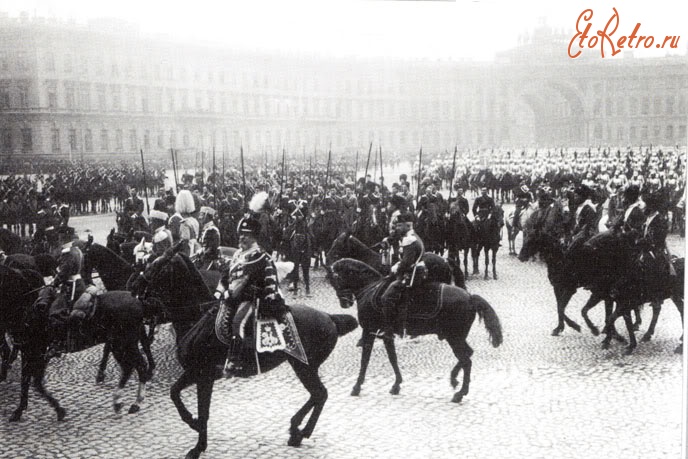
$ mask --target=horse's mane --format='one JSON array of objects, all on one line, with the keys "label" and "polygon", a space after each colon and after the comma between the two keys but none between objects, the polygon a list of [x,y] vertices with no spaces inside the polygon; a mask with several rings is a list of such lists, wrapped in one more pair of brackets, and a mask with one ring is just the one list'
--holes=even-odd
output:
[{"label": "horse's mane", "polygon": [[359,286],[360,290],[358,292],[359,298],[361,302],[373,301],[379,292],[380,286],[385,283],[387,279],[379,272],[367,264],[361,261],[349,258],[344,258],[335,262],[332,266],[332,272],[344,272],[346,276],[353,275],[357,278],[364,277],[370,277],[374,281],[369,283]]},{"label": "horse's mane", "polygon": [[189,257],[182,253],[177,253],[175,257],[172,259],[172,263],[180,265],[185,267],[188,274],[184,279],[186,285],[190,285],[192,292],[192,298],[195,298],[201,301],[210,301],[214,298],[205,283],[202,276]]}]

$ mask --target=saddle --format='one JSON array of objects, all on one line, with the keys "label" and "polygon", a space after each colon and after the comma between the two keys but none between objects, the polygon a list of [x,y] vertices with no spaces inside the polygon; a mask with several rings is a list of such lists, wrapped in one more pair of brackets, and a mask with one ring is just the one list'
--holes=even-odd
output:
[{"label": "saddle", "polygon": [[[253,349],[258,353],[281,351],[308,365],[308,360],[291,312],[287,311],[280,319],[263,317],[256,319],[255,310],[252,306],[250,311],[245,317],[241,325],[241,336],[247,340],[248,347]],[[230,345],[233,337],[232,328],[234,313],[226,303],[222,301],[215,320],[215,332],[217,337],[223,344]],[[248,306],[246,301],[239,306]],[[255,344],[252,343],[255,336]]]},{"label": "saddle", "polygon": [[[446,285],[438,282],[428,282],[415,287],[406,289],[406,299],[403,310],[398,311],[398,317],[403,318],[404,324],[407,320],[422,321],[434,320],[439,314],[442,308],[442,304]],[[372,293],[373,297],[372,301],[373,309],[382,315],[384,307],[380,298],[393,279],[392,277],[388,282],[381,282]]]}]

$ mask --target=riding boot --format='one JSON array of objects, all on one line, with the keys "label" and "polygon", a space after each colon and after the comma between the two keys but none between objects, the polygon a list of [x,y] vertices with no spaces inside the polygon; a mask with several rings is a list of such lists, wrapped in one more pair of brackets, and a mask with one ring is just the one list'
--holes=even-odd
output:
[{"label": "riding boot", "polygon": [[241,357],[243,346],[242,341],[239,337],[233,336],[230,343],[225,364],[224,371],[225,376],[228,377],[233,375],[237,372],[243,370]]}]

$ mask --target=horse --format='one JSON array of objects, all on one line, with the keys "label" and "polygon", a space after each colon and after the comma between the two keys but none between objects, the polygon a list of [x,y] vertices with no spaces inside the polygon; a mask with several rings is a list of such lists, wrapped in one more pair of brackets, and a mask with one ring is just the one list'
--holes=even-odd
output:
[{"label": "horse", "polygon": [[22,253],[15,253],[7,256],[3,262],[6,266],[21,270],[32,270],[38,272],[44,277],[54,276],[58,265],[57,260],[49,254],[44,254],[30,255]]},{"label": "horse", "polygon": [[473,221],[475,244],[473,254],[473,274],[479,274],[478,264],[481,251],[484,249],[485,257],[485,268],[484,279],[489,280],[489,253],[492,252],[493,279],[497,281],[496,262],[496,254],[501,244],[501,229],[504,225],[503,212],[501,206],[495,206],[487,215]]},{"label": "horse", "polygon": [[443,245],[444,237],[444,222],[440,215],[439,207],[440,203],[427,203],[426,208],[421,211],[417,220],[417,233],[424,242],[426,251],[432,253],[441,254],[444,249]]},{"label": "horse", "polygon": [[[637,345],[630,316],[630,309],[645,302],[653,302],[653,316],[650,328],[642,340],[648,341],[653,335],[662,300],[670,297],[675,304],[683,321],[683,276],[667,276],[664,283],[667,287],[658,292],[643,292],[647,284],[641,279],[635,278],[640,291],[636,288],[624,288],[616,298],[612,298],[611,289],[622,279],[631,275],[635,264],[619,237],[610,233],[600,234],[596,236],[600,250],[587,243],[582,246],[577,254],[570,254],[560,240],[546,232],[536,230],[527,233],[518,260],[526,261],[539,252],[547,265],[549,282],[553,287],[557,303],[558,325],[552,332],[552,336],[558,336],[564,329],[565,323],[580,333],[580,326],[566,315],[565,309],[576,290],[581,287],[590,288],[592,295],[583,309],[586,323],[595,335],[597,330],[587,317],[588,310],[604,298],[607,305],[607,317],[604,331],[606,336],[602,344],[603,348],[607,349],[612,338],[618,337],[613,324],[617,317],[624,316],[629,334],[629,344],[626,349],[627,354],[631,354]],[[673,260],[674,268],[683,275],[684,270],[684,258]],[[618,303],[616,310],[611,312],[611,299]],[[682,351],[680,345],[675,352]],[[588,261],[596,260],[595,264]]]},{"label": "horse", "polygon": [[[453,272],[461,271],[460,252],[464,252],[463,262],[464,268],[463,273],[468,273],[468,257],[475,244],[474,230],[473,226],[466,216],[459,210],[458,206],[453,204],[450,208],[445,227],[444,239],[448,252],[448,262],[452,268]],[[465,286],[457,284],[457,285],[465,289]]]},{"label": "horse", "polygon": [[507,229],[508,240],[509,244],[509,255],[516,256],[517,252],[515,248],[515,240],[519,233],[523,231],[525,222],[529,220],[532,214],[533,214],[538,210],[537,203],[532,203],[521,209],[520,215],[516,218],[515,210],[509,212],[508,217],[505,221],[505,225]]},{"label": "horse", "polygon": [[[503,339],[499,318],[493,308],[480,296],[470,294],[463,289],[445,284],[430,281],[411,294],[406,320],[408,334],[416,336],[436,333],[439,339],[446,339],[458,360],[450,374],[451,385],[455,389],[458,384],[457,378],[459,371],[463,370],[463,382],[460,390],[454,394],[452,401],[458,403],[468,394],[472,366],[471,357],[473,351],[466,341],[467,336],[477,314],[483,320],[493,346],[498,348]],[[363,330],[362,357],[359,375],[351,395],[356,396],[360,394],[375,339],[375,332],[386,325],[379,298],[393,278],[385,277],[366,264],[357,260],[343,258],[327,268],[327,279],[335,290],[342,308],[352,307],[355,298],[358,305],[358,318]],[[402,378],[397,362],[397,358],[393,340],[384,340],[387,353],[395,374],[395,381],[390,391],[391,395],[399,395]]]},{"label": "horse", "polygon": [[[47,350],[53,336],[48,321],[48,311],[33,303],[43,283],[41,274],[31,271],[19,271],[0,265],[0,303],[7,309],[4,315],[6,321],[2,326],[9,330],[19,343],[22,357],[21,392],[20,403],[10,418],[11,422],[19,421],[28,404],[28,389],[33,378],[35,389],[45,398],[55,410],[59,421],[64,419],[66,411],[53,396],[48,393],[43,385],[43,380],[48,363]],[[139,384],[136,400],[129,409],[129,413],[137,413],[144,399],[146,382],[151,378],[145,361],[139,352],[138,345],[142,325],[142,308],[140,302],[127,292],[118,291],[100,295],[93,317],[85,320],[77,332],[77,344],[69,352],[78,352],[100,343],[110,342],[115,356],[122,369],[121,377],[113,397],[113,406],[116,412],[120,411],[123,405],[120,401],[121,391],[135,368],[138,374]]]},{"label": "horse", "polygon": [[[196,459],[207,449],[207,432],[211,397],[215,380],[221,376],[220,369],[226,358],[227,346],[220,341],[215,332],[217,312],[216,306],[203,314],[199,304],[214,304],[214,298],[187,257],[171,250],[147,266],[143,274],[134,283],[134,290],[144,295],[156,295],[162,302],[165,308],[172,308],[176,316],[173,321],[177,339],[178,358],[183,368],[183,373],[171,388],[171,398],[182,420],[199,434],[197,443],[186,455],[187,459]],[[256,375],[259,367],[261,372],[267,372],[288,361],[297,376],[311,396],[291,419],[288,445],[296,447],[301,445],[303,439],[311,436],[327,398],[327,391],[318,374],[319,368],[333,350],[339,337],[353,331],[357,326],[356,319],[347,315],[330,315],[302,305],[289,306],[308,360],[307,364],[281,351],[262,353],[245,352],[244,370],[232,376],[246,378]],[[181,390],[195,384],[197,389],[198,414],[195,419],[181,400]],[[303,429],[298,428],[311,409],[312,413]]]},{"label": "horse", "polygon": [[[383,274],[389,274],[391,266],[383,264],[381,254],[366,246],[363,242],[359,240],[349,231],[344,231],[334,241],[331,246],[326,255],[326,261],[329,266],[341,258],[352,258],[364,262]],[[460,269],[456,270],[452,270],[451,266],[440,256],[432,253],[424,253],[423,260],[428,270],[428,279],[434,281],[451,284],[453,278],[455,285],[465,289],[465,280],[463,274]]]},{"label": "horse", "polygon": [[316,268],[320,264],[324,265],[323,254],[331,247],[333,242],[336,238],[344,225],[342,218],[335,212],[330,211],[324,213],[318,214],[311,220],[310,227],[314,237],[313,242],[313,254],[315,257],[315,264]]},{"label": "horse", "polygon": [[16,253],[21,253],[23,244],[20,236],[14,233],[8,229],[0,227],[0,251],[4,251],[8,255]]}]

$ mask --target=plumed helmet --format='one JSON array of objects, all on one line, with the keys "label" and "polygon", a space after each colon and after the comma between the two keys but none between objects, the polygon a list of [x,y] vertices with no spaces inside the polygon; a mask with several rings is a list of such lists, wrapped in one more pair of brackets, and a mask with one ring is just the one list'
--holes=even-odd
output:
[{"label": "plumed helmet", "polygon": [[194,202],[194,198],[192,194],[189,190],[181,190],[178,194],[175,201],[175,210],[181,214],[189,213],[193,213],[196,208]]},{"label": "plumed helmet", "polygon": [[257,237],[261,229],[261,225],[258,219],[252,216],[242,219],[239,225],[239,235],[249,235],[255,237]]}]

